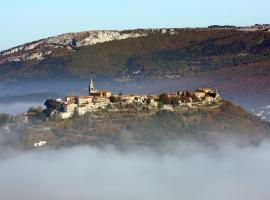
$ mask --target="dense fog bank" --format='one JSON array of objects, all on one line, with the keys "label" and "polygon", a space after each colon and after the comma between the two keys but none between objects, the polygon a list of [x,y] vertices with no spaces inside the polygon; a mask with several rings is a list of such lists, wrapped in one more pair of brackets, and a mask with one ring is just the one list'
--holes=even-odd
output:
[{"label": "dense fog bank", "polygon": [[270,142],[266,141],[257,146],[238,147],[231,143],[227,143],[215,148],[191,142],[184,141],[165,145],[161,154],[146,148],[124,152],[116,150],[112,147],[101,149],[89,147],[84,147],[56,150],[33,151],[5,157],[0,160],[0,189],[1,199],[9,200],[56,199],[137,199],[166,199],[207,200],[211,199],[250,200],[256,199],[265,200],[270,199],[269,184],[270,176],[269,172],[270,164]]}]

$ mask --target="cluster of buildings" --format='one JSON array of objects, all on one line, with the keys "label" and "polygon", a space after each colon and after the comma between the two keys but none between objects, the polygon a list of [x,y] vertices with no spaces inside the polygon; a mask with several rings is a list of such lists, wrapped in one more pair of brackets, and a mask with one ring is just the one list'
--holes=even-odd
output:
[{"label": "cluster of buildings", "polygon": [[117,110],[127,108],[133,106],[137,108],[141,108],[146,107],[149,109],[154,109],[175,110],[184,106],[188,107],[192,107],[200,105],[209,104],[220,101],[220,97],[218,93],[209,88],[203,88],[199,89],[194,92],[189,92],[165,93],[159,96],[155,95],[148,95],[126,94],[114,94],[110,91],[106,90],[96,90],[93,83],[92,76],[89,82],[89,95],[85,96],[66,96],[64,100],[60,99],[55,99],[52,107],[52,104],[45,104],[50,117],[56,117],[62,119],[67,119],[71,117],[76,113],[81,116],[87,113],[92,112],[98,111],[104,109]]},{"label": "cluster of buildings", "polygon": [[34,142],[33,147],[41,147],[46,146],[47,142],[48,141],[40,141],[35,143]]}]

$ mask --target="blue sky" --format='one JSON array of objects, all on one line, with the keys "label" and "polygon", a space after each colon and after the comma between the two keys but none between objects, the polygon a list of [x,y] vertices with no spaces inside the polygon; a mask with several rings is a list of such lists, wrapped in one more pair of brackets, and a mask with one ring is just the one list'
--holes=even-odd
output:
[{"label": "blue sky", "polygon": [[0,51],[17,45],[46,37],[68,32],[74,32],[95,29],[122,29],[145,28],[170,27],[198,27],[216,24],[222,25],[226,24],[239,25],[248,25],[258,23],[270,23],[270,14],[269,10],[270,4],[270,0],[258,0],[254,1],[248,0],[93,0],[29,0],[1,0],[0,5],[0,27],[1,25],[0,36],[1,40],[0,45]]}]

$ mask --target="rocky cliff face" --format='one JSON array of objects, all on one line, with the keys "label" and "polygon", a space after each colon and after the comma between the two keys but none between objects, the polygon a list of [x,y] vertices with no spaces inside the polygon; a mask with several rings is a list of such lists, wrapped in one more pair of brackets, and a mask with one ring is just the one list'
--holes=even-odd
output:
[{"label": "rocky cliff face", "polygon": [[0,53],[0,64],[7,62],[16,62],[30,60],[41,60],[50,55],[55,53],[60,50],[65,51],[71,51],[75,48],[92,45],[117,40],[124,40],[124,39],[140,37],[147,36],[149,30],[120,31],[107,31],[90,31],[75,33],[70,33],[59,35],[60,36],[51,37],[37,41],[18,46],[7,50]]}]

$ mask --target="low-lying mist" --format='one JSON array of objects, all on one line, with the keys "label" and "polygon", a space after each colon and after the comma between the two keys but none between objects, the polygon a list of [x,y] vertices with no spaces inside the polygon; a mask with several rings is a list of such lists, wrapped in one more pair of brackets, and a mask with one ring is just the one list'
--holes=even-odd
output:
[{"label": "low-lying mist", "polygon": [[0,160],[0,193],[1,199],[10,200],[38,200],[77,199],[81,200],[88,199],[108,199],[112,200],[129,199],[140,199],[155,200],[162,199],[209,200],[213,199],[226,200],[252,200],[256,199],[269,200],[270,196],[269,186],[270,174],[270,141],[264,141],[258,146],[252,146],[238,147],[229,142],[216,148],[193,142],[182,141],[164,145],[162,153],[145,148],[125,152],[117,150],[112,147],[102,148],[103,149],[83,146],[74,148],[55,150],[44,150],[27,152],[5,157]]},{"label": "low-lying mist", "polygon": [[7,104],[1,104],[0,102],[0,113],[4,113],[12,115],[15,115],[23,113],[27,111],[30,107],[34,107],[43,106],[44,103],[42,102],[15,102],[17,103]]}]

